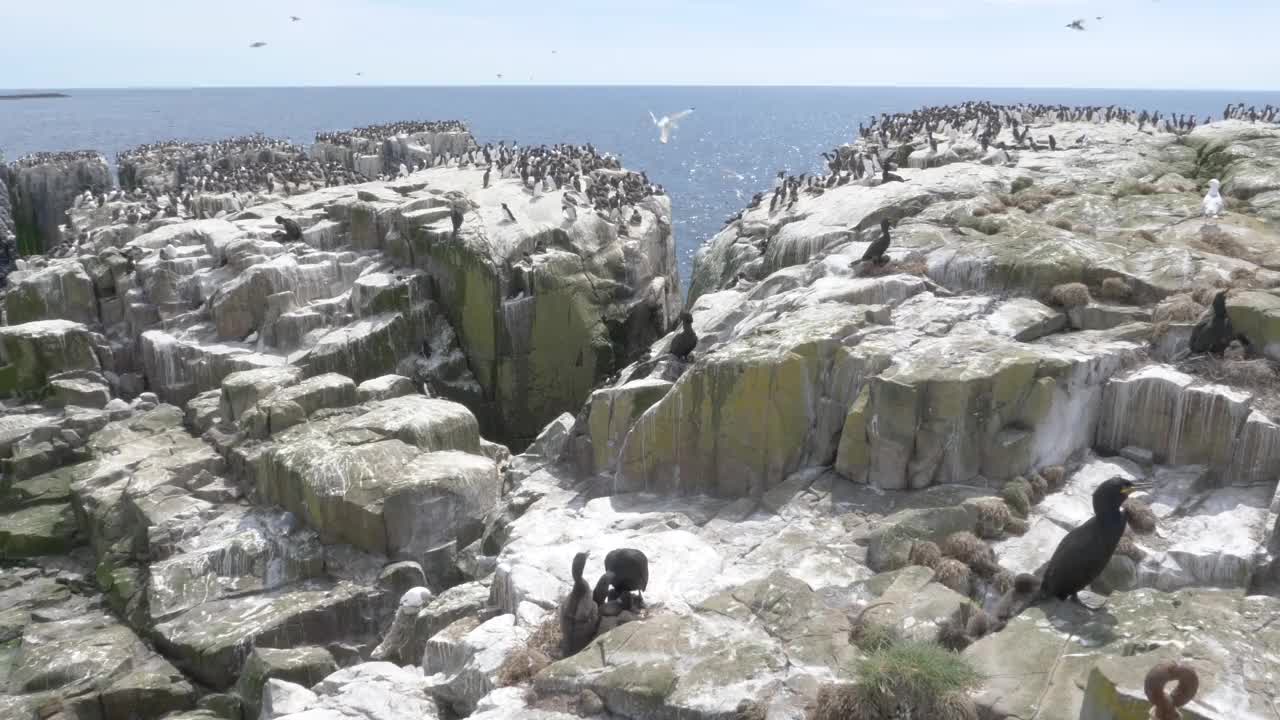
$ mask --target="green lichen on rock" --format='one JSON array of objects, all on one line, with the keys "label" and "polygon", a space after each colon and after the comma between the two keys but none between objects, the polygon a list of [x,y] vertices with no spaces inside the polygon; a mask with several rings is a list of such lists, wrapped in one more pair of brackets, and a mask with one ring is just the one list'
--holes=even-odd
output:
[{"label": "green lichen on rock", "polygon": [[77,543],[77,526],[70,504],[53,504],[35,505],[0,515],[0,559],[14,559],[63,554],[71,550]]},{"label": "green lichen on rock", "polygon": [[758,497],[805,464],[828,463],[835,459],[839,429],[848,407],[828,406],[821,397],[853,397],[860,365],[841,340],[866,323],[866,309],[856,306],[820,305],[799,310],[784,320],[764,327],[721,351],[710,354],[688,369],[669,393],[631,428],[621,453],[618,481],[623,487],[680,494],[705,493],[723,497]]}]

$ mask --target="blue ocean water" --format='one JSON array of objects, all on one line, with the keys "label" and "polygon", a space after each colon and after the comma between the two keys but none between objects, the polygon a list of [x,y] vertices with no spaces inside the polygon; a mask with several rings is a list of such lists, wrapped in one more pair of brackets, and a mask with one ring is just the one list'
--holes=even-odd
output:
[{"label": "blue ocean water", "polygon": [[[404,119],[460,119],[466,121],[480,142],[516,139],[523,144],[586,142],[621,156],[627,167],[647,172],[652,181],[663,184],[671,197],[683,281],[687,282],[694,250],[717,231],[757,191],[769,186],[778,169],[796,173],[819,169],[819,153],[852,138],[859,122],[871,115],[968,100],[1116,105],[1169,112],[1219,116],[1227,103],[1280,104],[1280,92],[1043,89],[792,87],[512,87],[477,87],[220,88],[159,90],[64,90],[71,98],[0,102],[0,150],[9,160],[37,150],[97,149],[112,159],[118,151],[142,143],[168,139],[208,140],[257,132],[310,144],[315,132]],[[661,115],[692,107],[697,111],[681,123],[670,144],[660,145],[648,111]]]}]

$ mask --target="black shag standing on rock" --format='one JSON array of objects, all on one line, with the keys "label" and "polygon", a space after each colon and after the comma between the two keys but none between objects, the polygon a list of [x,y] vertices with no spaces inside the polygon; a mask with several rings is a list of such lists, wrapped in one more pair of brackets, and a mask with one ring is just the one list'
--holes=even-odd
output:
[{"label": "black shag standing on rock", "polygon": [[1101,575],[1119,544],[1127,525],[1127,514],[1121,507],[1136,486],[1125,478],[1112,478],[1101,484],[1091,496],[1095,516],[1070,532],[1059,544],[1043,573],[1039,594],[1040,599],[1071,599],[1082,605],[1077,594]]},{"label": "black shag standing on rock", "polygon": [[599,621],[599,610],[597,604],[592,597],[592,590],[582,575],[589,552],[581,552],[574,556],[572,571],[574,585],[569,595],[562,604],[560,610],[560,621],[562,637],[561,644],[562,654],[566,657],[573,655],[585,648],[594,638]]},{"label": "black shag standing on rock", "polygon": [[1194,327],[1190,339],[1190,350],[1196,354],[1209,353],[1220,354],[1228,347],[1234,338],[1234,332],[1226,309],[1226,291],[1219,291],[1215,296],[1212,303],[1212,310],[1199,320]]},{"label": "black shag standing on rock", "polygon": [[281,216],[277,216],[274,221],[284,228],[286,238],[291,241],[298,241],[302,239],[302,231],[299,225],[294,220]]},{"label": "black shag standing on rock", "polygon": [[885,219],[881,221],[881,233],[880,237],[871,243],[865,251],[862,257],[851,265],[855,266],[864,262],[872,262],[877,265],[882,265],[887,262],[888,258],[886,253],[890,245],[890,224],[889,220]]},{"label": "black shag standing on rock", "polygon": [[670,353],[682,361],[686,360],[696,347],[698,339],[692,325],[692,315],[687,311],[682,311],[679,317],[682,327],[670,343]]},{"label": "black shag standing on rock", "polygon": [[452,232],[455,237],[457,236],[463,224],[464,219],[464,215],[461,209],[455,205],[456,206],[451,207],[450,215],[452,226]]},{"label": "black shag standing on rock", "polygon": [[884,163],[882,166],[882,177],[881,175],[882,184],[886,184],[892,182],[904,182],[902,177],[890,171],[895,167],[889,163]]},{"label": "black shag standing on rock", "polygon": [[638,549],[624,548],[611,551],[605,558],[605,572],[598,581],[593,593],[593,598],[599,605],[617,598],[621,600],[621,609],[630,611],[634,607],[643,607],[643,591],[647,588],[648,578],[648,560],[646,555]]},{"label": "black shag standing on rock", "polygon": [[483,184],[482,189],[488,189],[490,181],[491,167],[487,167],[483,175]]}]

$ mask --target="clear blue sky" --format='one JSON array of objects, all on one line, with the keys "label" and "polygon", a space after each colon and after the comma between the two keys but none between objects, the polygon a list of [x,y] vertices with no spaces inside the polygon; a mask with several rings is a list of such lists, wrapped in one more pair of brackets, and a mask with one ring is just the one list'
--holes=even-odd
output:
[{"label": "clear blue sky", "polygon": [[[0,88],[193,86],[562,84],[765,84],[1280,89],[1280,0],[647,0],[291,0],[0,0]],[[1074,32],[1063,26],[1077,17],[1086,19],[1087,32]],[[247,47],[256,40],[270,43],[259,50]]]}]

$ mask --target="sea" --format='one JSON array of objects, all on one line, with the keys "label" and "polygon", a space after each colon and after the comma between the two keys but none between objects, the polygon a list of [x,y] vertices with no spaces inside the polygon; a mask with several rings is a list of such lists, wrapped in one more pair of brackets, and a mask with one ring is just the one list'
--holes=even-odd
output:
[{"label": "sea", "polygon": [[[646,171],[651,181],[662,184],[671,198],[682,281],[687,283],[695,250],[714,235],[758,191],[769,188],[779,169],[796,174],[820,169],[820,153],[854,138],[858,124],[877,114],[972,100],[1112,106],[1219,117],[1227,103],[1280,105],[1278,92],[896,87],[716,87],[488,86],[484,87],[351,87],[56,90],[69,98],[0,101],[0,154],[11,160],[34,151],[96,149],[113,161],[117,152],[139,144],[169,139],[208,140],[259,133],[308,145],[316,132],[409,119],[458,119],[466,122],[479,142],[518,140],[521,144],[586,143],[621,157],[627,168]],[[649,113],[661,116],[689,108],[696,111],[679,123],[670,144],[661,144]]]}]

